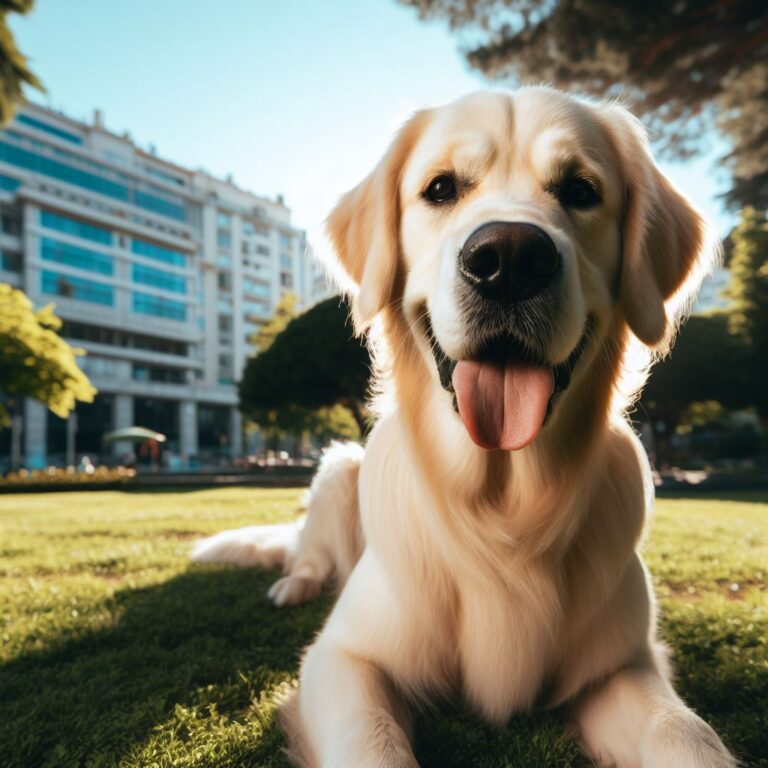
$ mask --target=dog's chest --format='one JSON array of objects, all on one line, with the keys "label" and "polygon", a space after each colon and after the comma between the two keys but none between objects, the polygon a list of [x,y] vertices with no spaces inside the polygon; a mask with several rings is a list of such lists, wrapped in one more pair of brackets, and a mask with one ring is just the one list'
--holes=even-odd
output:
[{"label": "dog's chest", "polygon": [[465,696],[482,714],[494,721],[503,722],[515,711],[530,708],[540,695],[544,682],[551,671],[556,637],[560,627],[562,611],[553,580],[539,570],[520,568],[510,586],[498,582],[469,579],[458,585],[461,604],[461,620],[458,639],[460,672]]}]

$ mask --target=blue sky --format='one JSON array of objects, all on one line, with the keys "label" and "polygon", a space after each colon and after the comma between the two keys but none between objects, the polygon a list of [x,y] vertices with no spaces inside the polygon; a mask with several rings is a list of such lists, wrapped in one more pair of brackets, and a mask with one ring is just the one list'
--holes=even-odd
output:
[{"label": "blue sky", "polygon": [[[397,126],[416,108],[446,101],[485,84],[481,77],[469,71],[458,50],[457,42],[443,23],[420,23],[414,11],[391,0],[221,0],[133,0],[121,3],[96,0],[39,0],[27,18],[10,17],[19,45],[47,87],[47,94],[30,96],[75,118],[90,118],[95,108],[104,110],[107,126],[118,133],[127,130],[142,147],[153,143],[162,157],[223,176],[231,172],[239,186],[267,196],[283,193],[297,225],[314,230],[339,194],[362,178],[377,160]],[[711,155],[692,163],[665,165],[667,172],[717,223],[723,234],[733,219],[724,215],[716,196],[727,179],[716,180]]]}]

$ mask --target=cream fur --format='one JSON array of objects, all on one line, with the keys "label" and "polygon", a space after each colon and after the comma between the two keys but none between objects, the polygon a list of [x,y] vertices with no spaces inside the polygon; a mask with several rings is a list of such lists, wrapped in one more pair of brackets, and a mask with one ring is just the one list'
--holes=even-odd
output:
[{"label": "cream fur", "polygon": [[[332,576],[343,589],[327,623],[303,659],[298,695],[283,712],[294,759],[301,765],[340,768],[417,766],[410,745],[410,707],[436,696],[461,696],[489,721],[500,723],[537,703],[571,703],[581,742],[598,765],[625,768],[732,768],[736,764],[713,731],[684,704],[673,689],[663,650],[657,645],[655,602],[639,548],[653,498],[648,461],[622,413],[635,393],[626,388],[630,352],[640,339],[652,352],[668,344],[682,307],[711,256],[699,215],[658,171],[635,122],[620,107],[584,104],[547,89],[526,89],[514,95],[479,93],[441,109],[420,113],[402,132],[376,172],[339,202],[328,224],[341,266],[359,287],[357,318],[362,327],[376,315],[380,415],[364,449],[336,446],[324,459],[310,493],[306,526],[282,549],[287,573],[269,592],[278,605],[312,597]],[[531,221],[548,231],[565,261],[564,296],[549,354],[553,363],[565,359],[577,343],[588,312],[595,320],[593,338],[549,422],[534,443],[517,452],[483,451],[471,442],[440,383],[419,322],[427,310],[442,348],[459,357],[467,338],[453,291],[457,248],[476,225],[498,219]],[[544,186],[558,162],[576,162],[599,181],[604,202],[594,212],[565,213]],[[199,544],[198,559],[269,564],[268,533],[244,529]],[[470,194],[447,212],[435,213],[419,197],[431,174],[453,167],[475,181]]]}]

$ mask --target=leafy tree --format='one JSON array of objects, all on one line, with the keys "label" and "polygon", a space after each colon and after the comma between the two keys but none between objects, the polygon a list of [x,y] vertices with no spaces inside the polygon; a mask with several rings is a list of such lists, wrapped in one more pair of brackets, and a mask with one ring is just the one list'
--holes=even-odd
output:
[{"label": "leafy tree", "polygon": [[298,299],[295,293],[287,292],[281,298],[277,304],[274,316],[250,337],[249,341],[256,348],[258,352],[265,352],[272,344],[277,335],[283,331],[290,321],[297,314],[296,307]]},{"label": "leafy tree", "polygon": [[53,412],[63,418],[68,416],[75,406],[76,401],[92,402],[96,392],[85,375],[77,365],[76,355],[83,353],[69,346],[57,333],[62,323],[55,315],[51,305],[35,311],[30,301],[23,293],[6,284],[0,284],[0,426],[7,426],[9,422],[7,406],[15,397],[26,396],[41,400]]},{"label": "leafy tree", "polygon": [[444,18],[464,39],[463,51],[470,65],[494,79],[536,83],[550,82],[561,88],[599,96],[626,96],[666,149],[682,157],[701,148],[706,129],[716,126],[732,142],[732,152],[725,158],[735,180],[727,196],[731,204],[753,204],[768,208],[768,119],[765,106],[768,93],[768,4],[760,0],[628,0],[620,3],[601,0],[400,0],[403,4],[415,7],[422,19]]},{"label": "leafy tree", "polygon": [[337,296],[317,304],[305,313],[293,319],[275,339],[268,349],[247,362],[239,388],[241,408],[247,415],[264,410],[281,410],[291,406],[310,409],[342,405],[351,411],[362,432],[365,428],[364,401],[370,372],[368,351],[363,343],[354,339],[348,308]]},{"label": "leafy tree", "polygon": [[655,426],[662,421],[665,426],[663,433],[657,435],[658,462],[661,466],[668,462],[668,439],[678,426],[691,403],[714,401],[728,408],[744,408],[753,404],[753,380],[749,365],[750,349],[746,336],[731,329],[729,312],[720,311],[705,315],[696,315],[691,317],[681,331],[670,356],[655,366],[641,398],[641,411],[645,411]]},{"label": "leafy tree", "polygon": [[0,125],[6,123],[12,118],[16,103],[22,98],[22,91],[24,83],[42,91],[42,86],[36,75],[30,70],[25,56],[18,50],[7,22],[7,13],[14,12],[25,14],[32,8],[34,0],[0,0]]},{"label": "leafy tree", "polygon": [[752,401],[763,417],[768,417],[768,310],[768,224],[764,213],[758,213],[754,208],[745,208],[742,214],[742,220],[730,235],[730,280],[728,295],[733,304],[729,319],[729,327],[732,332],[743,336],[749,346],[748,369],[751,373],[752,386]]}]

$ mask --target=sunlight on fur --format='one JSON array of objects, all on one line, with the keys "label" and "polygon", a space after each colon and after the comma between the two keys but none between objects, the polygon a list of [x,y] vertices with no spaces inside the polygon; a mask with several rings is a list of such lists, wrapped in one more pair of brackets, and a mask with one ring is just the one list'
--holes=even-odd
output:
[{"label": "sunlight on fur", "polygon": [[325,454],[309,493],[307,517],[294,525],[226,532],[196,545],[196,560],[285,568],[269,595],[279,606],[301,602],[334,583],[340,594],[328,621],[304,657],[298,690],[282,713],[293,759],[300,765],[333,768],[417,766],[411,747],[412,708],[439,697],[461,698],[484,718],[499,725],[521,709],[568,704],[582,747],[597,765],[624,768],[733,768],[736,763],[715,733],[675,694],[665,650],[657,643],[655,598],[638,549],[654,498],[648,460],[626,417],[654,359],[666,353],[703,277],[718,255],[702,217],[655,166],[642,125],[619,105],[583,102],[545,88],[527,88],[513,93],[475,93],[445,107],[419,112],[404,126],[375,170],[340,200],[327,221],[335,269],[353,300],[355,325],[367,333],[376,363],[372,391],[377,419],[364,447],[336,444]]}]

